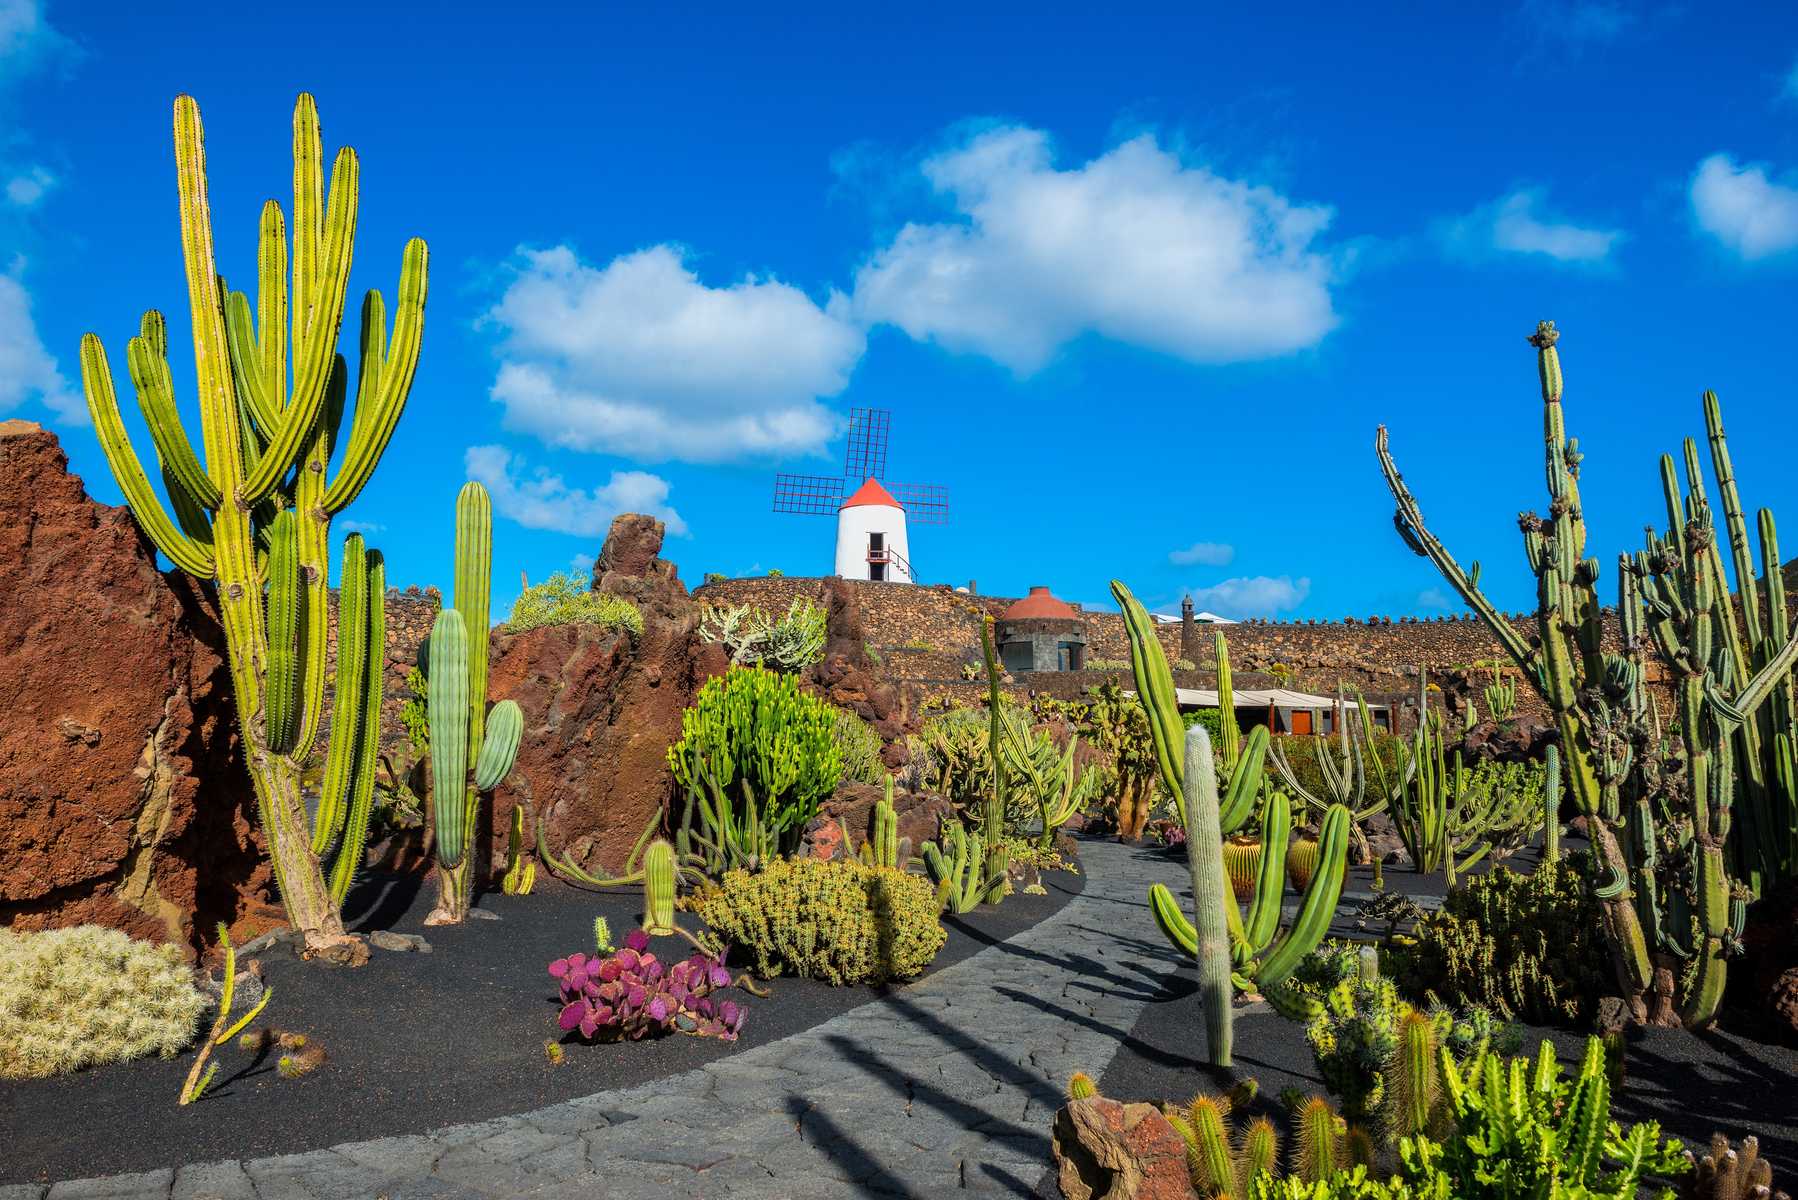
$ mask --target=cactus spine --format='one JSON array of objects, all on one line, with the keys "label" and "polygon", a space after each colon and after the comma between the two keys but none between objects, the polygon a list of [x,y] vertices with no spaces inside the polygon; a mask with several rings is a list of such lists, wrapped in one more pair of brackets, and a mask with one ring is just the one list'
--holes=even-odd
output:
[{"label": "cactus spine", "polygon": [[675,855],[674,846],[664,839],[658,838],[649,845],[644,857],[644,931],[653,936],[665,936],[674,933]]},{"label": "cactus spine", "polygon": [[[299,782],[325,709],[329,523],[360,494],[387,445],[411,387],[421,338],[427,271],[426,245],[415,239],[406,245],[391,341],[381,295],[370,291],[362,307],[361,364],[355,412],[341,447],[348,370],[337,351],[356,218],[359,165],[354,150],[340,149],[331,171],[328,200],[316,109],[311,95],[300,95],[293,118],[294,193],[291,297],[286,220],[278,202],[265,203],[260,220],[256,303],[224,286],[215,266],[201,117],[192,97],[176,98],[174,131],[184,258],[192,318],[204,464],[182,425],[169,369],[166,327],[161,313],[147,312],[126,357],[171,504],[165,509],[125,431],[104,348],[96,334],[84,335],[80,358],[89,411],[109,466],[140,527],[177,568],[215,584],[240,731],[276,880],[290,920],[310,949],[354,961],[337,902],[362,853],[349,836],[374,733],[349,726],[378,711],[378,694],[362,676],[336,702],[346,726],[331,748],[340,756],[324,834],[310,824]],[[363,629],[348,638],[371,646],[380,610],[365,600]],[[335,845],[345,868],[326,877],[320,847]],[[342,465],[328,480],[334,448]]]},{"label": "cactus spine", "polygon": [[464,920],[473,897],[476,855],[469,842],[478,835],[479,801],[511,772],[522,735],[522,714],[515,702],[505,699],[486,711],[487,663],[490,626],[491,504],[485,488],[472,480],[462,488],[457,500],[454,606],[439,612],[430,634],[426,701],[431,730],[433,808],[440,898],[426,924],[455,924]]},{"label": "cactus spine", "polygon": [[1343,1155],[1338,1139],[1341,1120],[1326,1098],[1313,1096],[1303,1104],[1295,1115],[1291,1173],[1302,1181],[1318,1183],[1329,1181],[1335,1173]]}]

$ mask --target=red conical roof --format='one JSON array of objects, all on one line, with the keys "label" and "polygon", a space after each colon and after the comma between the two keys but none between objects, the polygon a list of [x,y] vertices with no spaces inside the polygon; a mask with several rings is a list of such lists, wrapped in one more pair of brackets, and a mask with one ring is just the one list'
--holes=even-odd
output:
[{"label": "red conical roof", "polygon": [[862,506],[883,506],[903,510],[903,508],[881,484],[870,476],[852,495],[843,501],[839,508],[846,508]]},{"label": "red conical roof", "polygon": [[1078,616],[1068,604],[1054,597],[1047,586],[1033,586],[1026,597],[1019,600],[1006,609],[999,619],[1004,620],[1033,619],[1060,619],[1077,620]]}]

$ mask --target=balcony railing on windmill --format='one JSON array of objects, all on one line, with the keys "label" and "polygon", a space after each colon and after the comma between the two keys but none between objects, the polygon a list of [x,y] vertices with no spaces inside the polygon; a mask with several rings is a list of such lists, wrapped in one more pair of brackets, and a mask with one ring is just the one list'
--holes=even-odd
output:
[{"label": "balcony railing on windmill", "polygon": [[894,550],[888,549],[871,549],[867,553],[867,561],[871,564],[881,564],[893,566],[897,566],[907,580],[916,580],[908,561]]}]

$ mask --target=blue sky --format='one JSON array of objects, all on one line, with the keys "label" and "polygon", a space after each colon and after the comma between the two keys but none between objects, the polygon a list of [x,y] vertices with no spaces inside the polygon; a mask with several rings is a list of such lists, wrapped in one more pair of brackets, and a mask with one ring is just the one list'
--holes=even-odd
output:
[{"label": "blue sky", "polygon": [[349,143],[362,155],[362,204],[351,290],[394,290],[404,238],[426,237],[433,259],[424,354],[405,419],[373,482],[349,514],[387,554],[392,582],[448,583],[455,490],[473,474],[494,491],[496,610],[532,579],[586,560],[619,509],[661,512],[682,574],[828,571],[832,522],[769,512],[774,470],[837,471],[849,406],[892,408],[891,477],[949,485],[954,523],[913,533],[919,576],[1019,595],[1031,583],[1095,604],[1114,575],[1163,608],[1187,591],[1226,616],[1332,617],[1451,611],[1433,572],[1399,544],[1370,444],[1380,421],[1432,523],[1507,608],[1531,603],[1513,515],[1542,503],[1539,406],[1527,334],[1542,317],[1558,321],[1594,548],[1606,562],[1660,514],[1656,456],[1701,430],[1700,391],[1721,393],[1747,503],[1798,514],[1791,450],[1798,257],[1798,13],[1788,4],[1661,7],[1599,2],[1473,6],[1113,6],[904,6],[860,17],[853,6],[436,6],[400,14],[320,2],[295,26],[277,6],[0,2],[0,413],[51,423],[95,496],[118,500],[81,406],[75,349],[85,330],[105,337],[117,372],[142,308],[167,310],[178,388],[191,376],[169,128],[173,96],[191,91],[203,108],[221,271],[248,279],[260,200],[290,197],[289,119],[299,90],[317,95],[327,150]]}]

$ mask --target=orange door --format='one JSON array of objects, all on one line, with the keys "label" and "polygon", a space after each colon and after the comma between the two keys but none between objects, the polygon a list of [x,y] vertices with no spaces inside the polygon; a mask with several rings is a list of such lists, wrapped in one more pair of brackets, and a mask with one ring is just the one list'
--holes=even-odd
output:
[{"label": "orange door", "polygon": [[1291,715],[1291,733],[1296,735],[1301,734],[1308,735],[1313,732],[1313,714],[1308,710],[1292,710]]}]

